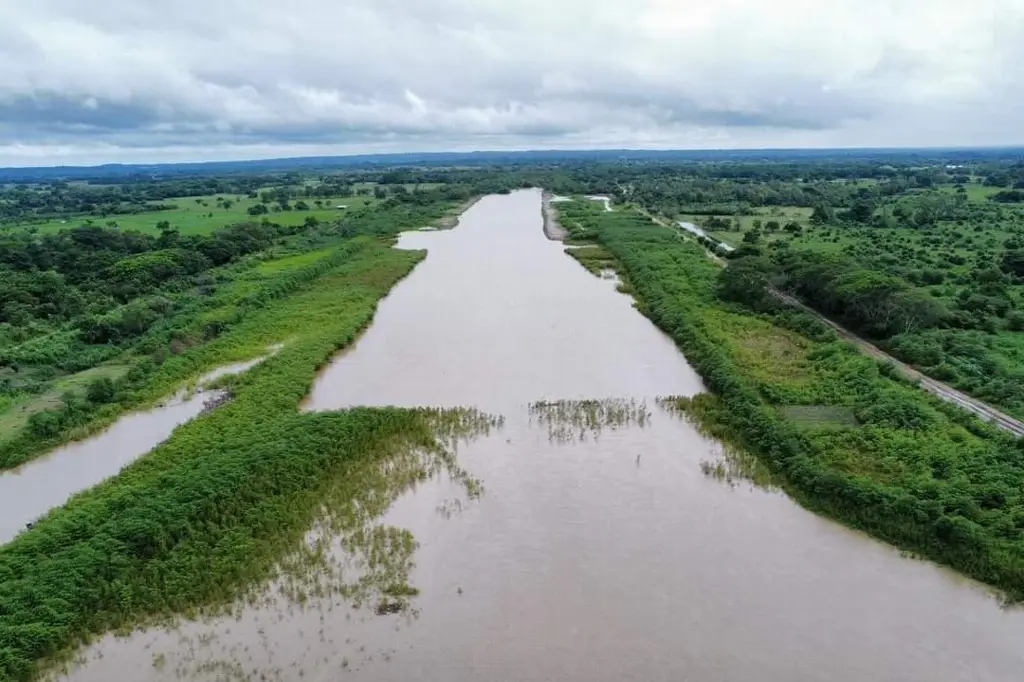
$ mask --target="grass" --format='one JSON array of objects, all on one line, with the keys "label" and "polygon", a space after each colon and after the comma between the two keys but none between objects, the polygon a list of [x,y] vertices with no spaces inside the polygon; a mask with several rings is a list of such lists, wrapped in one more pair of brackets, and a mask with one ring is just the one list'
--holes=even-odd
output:
[{"label": "grass", "polygon": [[255,273],[262,276],[273,275],[295,268],[299,268],[311,265],[331,255],[334,249],[326,248],[279,258],[272,258],[258,264],[255,269]]},{"label": "grass", "polygon": [[651,415],[646,402],[633,399],[603,399],[601,400],[567,400],[535,402],[528,406],[531,422],[548,429],[549,442],[560,443],[584,442],[589,438],[596,442],[604,431],[626,428],[634,425],[643,428],[650,422]]},{"label": "grass", "polygon": [[[779,222],[781,227],[790,221],[797,221],[807,229],[812,209],[807,207],[790,206],[757,209],[753,213],[736,216],[714,216],[723,219],[729,220],[732,225],[729,229],[719,230],[708,230],[708,234],[729,245],[738,247],[742,241],[744,233],[754,228],[754,222],[760,220],[762,224],[773,220]],[[712,216],[700,215],[689,215],[683,214],[676,219],[686,221],[702,227],[704,222]],[[771,241],[788,238],[790,234],[780,231],[772,233],[763,232],[762,240]]]},{"label": "grass", "polygon": [[585,246],[573,247],[565,249],[566,253],[578,262],[591,273],[597,276],[602,276],[609,270],[614,271],[616,262],[612,254],[602,247],[595,245],[589,245]]},{"label": "grass", "polygon": [[[151,234],[159,234],[156,223],[166,220],[183,234],[206,234],[230,224],[249,221],[259,221],[264,218],[283,225],[302,225],[307,217],[313,216],[322,221],[327,222],[341,218],[347,212],[377,203],[374,197],[341,197],[322,199],[324,205],[331,208],[315,209],[312,199],[304,200],[311,206],[311,210],[271,212],[262,216],[251,216],[247,212],[250,207],[258,204],[260,200],[241,195],[208,195],[199,197],[188,197],[167,199],[162,203],[173,204],[178,208],[172,210],[150,211],[135,214],[104,217],[82,216],[56,219],[40,223],[14,225],[18,227],[35,229],[42,233],[52,233],[89,222],[99,225],[105,225],[112,221],[121,229],[138,231]],[[230,199],[233,203],[229,210],[216,206],[217,199]],[[348,209],[336,209],[336,205],[347,205]]]},{"label": "grass", "polygon": [[30,417],[34,414],[60,405],[62,396],[68,392],[81,396],[85,395],[88,384],[100,378],[115,380],[121,377],[130,369],[131,365],[122,363],[112,363],[54,379],[45,391],[35,394],[18,394],[14,396],[6,396],[0,400],[0,442],[12,437],[24,428]]},{"label": "grass", "polygon": [[[989,203],[987,198],[1007,188],[1003,188],[986,186],[976,183],[970,183],[963,186],[969,201],[976,202],[982,202]],[[957,193],[958,189],[956,185],[943,185],[938,188],[940,192],[949,193]]]},{"label": "grass", "polygon": [[779,327],[767,320],[726,310],[717,309],[707,311],[707,320],[723,331],[722,338],[738,365],[752,377],[763,383],[783,384],[792,389],[799,390],[809,385],[814,379],[812,368],[807,358],[810,342],[799,334]]},{"label": "grass", "polygon": [[801,426],[812,429],[855,427],[859,425],[852,410],[846,407],[822,405],[786,405],[778,409],[791,421]]}]

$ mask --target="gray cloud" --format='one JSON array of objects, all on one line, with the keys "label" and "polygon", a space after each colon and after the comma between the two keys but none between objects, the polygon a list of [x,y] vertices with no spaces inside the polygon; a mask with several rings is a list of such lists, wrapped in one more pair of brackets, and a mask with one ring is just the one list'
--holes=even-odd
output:
[{"label": "gray cloud", "polygon": [[812,6],[798,0],[637,0],[631,4],[612,0],[422,0],[294,0],[286,6],[267,0],[107,0],[99,4],[70,0],[35,0],[0,6],[0,164],[224,157],[302,153],[529,147],[644,146],[693,147],[1020,143],[1018,123],[1024,84],[1024,7],[1016,0],[834,0]]}]

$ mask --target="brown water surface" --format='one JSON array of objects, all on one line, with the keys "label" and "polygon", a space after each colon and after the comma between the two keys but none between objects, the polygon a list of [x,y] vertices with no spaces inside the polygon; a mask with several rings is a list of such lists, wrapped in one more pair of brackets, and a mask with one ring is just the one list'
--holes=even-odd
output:
[{"label": "brown water surface", "polygon": [[[609,282],[591,276],[542,234],[539,191],[484,198],[454,231],[405,235],[401,247],[430,249],[428,258],[383,302],[373,325],[359,342],[321,374],[306,407],[319,410],[362,404],[473,406],[505,416],[504,428],[458,446],[458,465],[483,483],[483,494],[473,495],[462,479],[441,473],[403,491],[378,491],[394,504],[372,527],[408,530],[416,540],[407,582],[419,591],[400,612],[377,614],[384,593],[368,596],[357,609],[348,594],[322,593],[296,599],[272,585],[261,604],[240,605],[232,615],[100,641],[66,679],[86,682],[117,679],[446,681],[523,680],[752,682],[1021,680],[1024,669],[1024,613],[1003,609],[986,590],[934,565],[901,557],[897,551],[801,509],[784,495],[743,484],[731,486],[702,473],[700,463],[721,458],[721,447],[657,405],[655,396],[698,393],[702,384],[680,354]],[[357,578],[370,569],[358,539],[368,533],[350,531],[330,541],[339,570]],[[531,402],[593,399],[597,402],[531,406]]]}]

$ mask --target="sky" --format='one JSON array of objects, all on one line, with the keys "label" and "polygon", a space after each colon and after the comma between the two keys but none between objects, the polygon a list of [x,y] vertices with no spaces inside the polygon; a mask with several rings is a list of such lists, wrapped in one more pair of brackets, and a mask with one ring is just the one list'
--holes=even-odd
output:
[{"label": "sky", "polygon": [[0,166],[223,160],[380,152],[611,148],[662,149],[1019,145],[1024,139],[1024,0],[288,0],[0,0]]}]

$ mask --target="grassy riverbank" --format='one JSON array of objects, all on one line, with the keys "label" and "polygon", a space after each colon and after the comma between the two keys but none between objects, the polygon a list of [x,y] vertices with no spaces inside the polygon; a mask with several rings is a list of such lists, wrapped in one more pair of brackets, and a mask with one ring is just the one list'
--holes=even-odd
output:
[{"label": "grassy riverbank", "polygon": [[[0,550],[0,680],[31,680],[42,661],[63,657],[92,636],[159,617],[228,604],[274,576],[277,564],[288,553],[300,549],[305,532],[322,512],[327,494],[336,502],[354,496],[377,461],[411,450],[441,451],[436,434],[470,430],[488,422],[463,411],[436,412],[392,409],[356,409],[343,412],[303,414],[297,410],[318,372],[337,350],[351,344],[371,321],[378,301],[425,256],[423,252],[393,250],[388,240],[355,236],[328,248],[269,261],[249,272],[260,286],[239,286],[224,332],[208,342],[163,360],[126,402],[139,405],[158,398],[189,377],[227,361],[259,355],[272,343],[284,342],[282,350],[246,374],[230,380],[234,401],[178,429],[171,439],[109,481],[76,497]],[[367,231],[385,233],[383,218],[377,216]],[[451,206],[439,204],[430,210],[440,218]]]},{"label": "grassy riverbank", "polygon": [[607,212],[579,200],[559,206],[564,223],[575,235],[590,234],[619,261],[644,313],[673,338],[721,401],[715,417],[736,440],[761,456],[794,497],[807,506],[900,547],[948,565],[1003,590],[1012,600],[1024,599],[1024,454],[1018,442],[895,377],[888,369],[839,340],[814,319],[787,309],[759,315],[723,302],[717,295],[718,268],[698,244],[632,211]]},{"label": "grassy riverbank", "polygon": [[[147,328],[131,337],[89,342],[86,327],[91,321],[78,319],[59,329],[22,344],[0,348],[0,352],[17,370],[1,377],[8,382],[7,392],[0,396],[0,470],[11,468],[68,441],[83,438],[109,425],[127,410],[146,407],[171,394],[179,385],[218,365],[263,355],[268,344],[288,341],[288,327],[275,334],[224,336],[271,302],[293,295],[349,258],[372,237],[389,237],[400,231],[435,224],[449,224],[460,203],[439,199],[422,204],[384,202],[375,208],[354,212],[346,222],[298,232],[246,256],[237,262],[169,283],[149,299],[128,303],[106,317],[146,314]],[[44,370],[54,378],[42,380]]]}]

